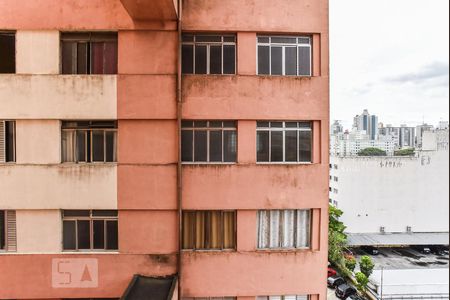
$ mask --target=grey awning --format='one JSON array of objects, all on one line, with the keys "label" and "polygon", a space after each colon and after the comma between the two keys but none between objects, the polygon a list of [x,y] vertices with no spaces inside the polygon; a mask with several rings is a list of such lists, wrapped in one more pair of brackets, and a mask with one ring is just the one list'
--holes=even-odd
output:
[{"label": "grey awning", "polygon": [[378,233],[373,233],[359,234],[353,233],[348,235],[348,244],[351,246],[396,246],[419,245],[449,245],[449,233],[388,233],[384,234]]},{"label": "grey awning", "polygon": [[121,299],[122,300],[172,300],[176,286],[177,282],[177,277],[173,276],[161,278],[147,277],[139,275],[135,275],[132,280],[130,284]]}]

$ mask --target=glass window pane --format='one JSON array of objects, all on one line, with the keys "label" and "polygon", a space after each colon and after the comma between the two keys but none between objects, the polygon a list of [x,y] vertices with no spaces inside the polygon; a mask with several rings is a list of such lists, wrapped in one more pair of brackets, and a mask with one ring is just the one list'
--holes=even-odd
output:
[{"label": "glass window pane", "polygon": [[93,210],[92,212],[92,216],[95,217],[117,217],[118,215],[118,211],[116,210]]},{"label": "glass window pane", "polygon": [[77,223],[77,227],[78,245],[78,249],[82,249],[86,250],[87,249],[91,249],[90,236],[90,221],[86,220],[78,220]]},{"label": "glass window pane", "polygon": [[268,46],[258,46],[258,74],[261,75],[270,75],[270,47]]},{"label": "glass window pane", "polygon": [[296,231],[297,229],[296,237],[297,235],[296,247],[299,248],[306,248],[310,247],[311,221],[311,210],[298,210],[297,213],[297,222],[296,227],[297,225]]},{"label": "glass window pane", "polygon": [[228,131],[224,131],[224,162],[236,162],[237,160],[237,131],[232,131],[226,130]]},{"label": "glass window pane", "polygon": [[286,122],[285,125],[286,128],[296,128],[298,127],[298,123],[296,122]]},{"label": "glass window pane", "polygon": [[274,162],[282,162],[283,160],[283,132],[281,131],[272,131],[271,134],[271,161]]},{"label": "glass window pane", "polygon": [[90,211],[88,210],[64,210],[63,212],[63,216],[66,217],[89,217],[90,215]]},{"label": "glass window pane", "polygon": [[75,162],[74,152],[75,144],[75,132],[73,131],[62,131],[62,162]]},{"label": "glass window pane", "polygon": [[223,223],[224,228],[223,233],[224,231],[224,238],[223,236],[224,243],[223,248],[226,249],[235,249],[236,245],[236,229],[235,222],[236,218],[236,214],[237,213],[228,211],[223,213],[224,218]]},{"label": "glass window pane", "polygon": [[209,123],[209,127],[212,128],[222,128],[223,126],[223,122],[221,121],[210,121]]},{"label": "glass window pane", "polygon": [[257,161],[260,162],[268,162],[270,161],[269,156],[269,131],[258,131],[257,134]]},{"label": "glass window pane", "polygon": [[286,162],[297,162],[297,156],[298,152],[297,145],[297,136],[298,132],[296,130],[292,130],[290,131],[286,131],[285,134],[285,156]]},{"label": "glass window pane", "polygon": [[297,43],[297,39],[294,37],[272,37],[271,40],[272,43],[289,44],[295,44]]},{"label": "glass window pane", "polygon": [[282,213],[283,224],[282,227],[283,232],[282,243],[282,247],[285,248],[294,248],[295,246],[295,234],[296,236],[295,227],[295,217],[296,211],[294,210],[283,210]]},{"label": "glass window pane", "polygon": [[278,248],[281,246],[280,239],[280,211],[274,210],[270,212],[270,248]]},{"label": "glass window pane", "polygon": [[76,134],[76,158],[78,162],[87,162],[90,160],[87,156],[87,147],[86,143],[88,132],[86,131],[77,131]]},{"label": "glass window pane", "polygon": [[117,132],[113,131],[107,131],[106,133],[105,131],[106,141],[106,162],[116,162],[117,160]]},{"label": "glass window pane", "polygon": [[235,74],[236,72],[235,68],[236,60],[236,46],[234,45],[224,45],[223,50],[223,74]]},{"label": "glass window pane", "polygon": [[94,162],[104,162],[104,131],[93,131],[92,134],[92,153],[93,151],[92,157]]},{"label": "glass window pane", "polygon": [[301,44],[309,44],[311,43],[311,39],[308,37],[302,37],[298,38],[298,43]]},{"label": "glass window pane", "polygon": [[118,58],[118,46],[117,42],[105,42],[104,45],[104,74],[117,74]]},{"label": "glass window pane", "polygon": [[299,76],[311,76],[311,58],[310,47],[299,47],[298,49],[298,53],[299,59],[298,57],[299,65]]},{"label": "glass window pane", "polygon": [[105,224],[104,220],[94,220],[93,223],[93,235],[94,245],[94,249],[105,249]]},{"label": "glass window pane", "polygon": [[258,37],[258,43],[270,43],[270,38],[268,37]]},{"label": "glass window pane", "polygon": [[283,122],[270,122],[270,127],[273,128],[282,128],[283,126]]},{"label": "glass window pane", "polygon": [[194,161],[199,162],[206,162],[207,160],[207,133],[208,132],[204,131],[196,130],[194,136]]},{"label": "glass window pane", "polygon": [[182,128],[192,128],[193,126],[193,121],[182,121]]},{"label": "glass window pane", "polygon": [[183,212],[183,249],[195,249],[196,223],[196,213],[194,212]]},{"label": "glass window pane", "polygon": [[209,148],[210,154],[210,162],[222,162],[222,134],[222,130],[218,131],[210,131]]},{"label": "glass window pane", "polygon": [[221,211],[212,211],[208,212],[208,224],[207,229],[208,239],[207,237],[208,243],[208,248],[211,249],[222,249],[223,241],[222,219],[222,215]]},{"label": "glass window pane", "polygon": [[297,48],[295,47],[288,47],[286,48],[285,49],[285,74],[288,75],[297,75]]},{"label": "glass window pane", "polygon": [[196,228],[195,237],[195,241],[196,241],[195,245],[195,249],[205,249],[206,247],[206,216],[207,212],[202,211],[198,211],[196,212],[195,221],[195,230]]},{"label": "glass window pane", "polygon": [[234,121],[224,121],[223,123],[223,127],[226,128],[236,128],[236,122]]},{"label": "glass window pane", "polygon": [[89,49],[88,51],[89,44],[87,43],[77,43],[77,50],[76,55],[77,61],[76,74],[89,74],[89,67],[88,69],[89,61]]},{"label": "glass window pane", "polygon": [[196,38],[196,42],[221,42],[222,40],[222,36],[208,35],[196,35],[195,40]]},{"label": "glass window pane", "polygon": [[106,249],[109,250],[118,250],[118,221],[106,221],[106,227],[107,237],[106,235],[107,242]]},{"label": "glass window pane", "polygon": [[194,40],[194,36],[191,34],[183,34],[182,39],[183,42],[193,42]]},{"label": "glass window pane", "polygon": [[193,160],[193,131],[191,130],[182,130],[182,161],[185,162],[192,162]]},{"label": "glass window pane", "polygon": [[0,33],[0,73],[4,73],[14,74],[16,71],[15,64],[16,66],[16,55],[15,38],[15,34],[11,33]]},{"label": "glass window pane", "polygon": [[195,74],[207,74],[207,46],[202,46],[196,45],[195,48]]},{"label": "glass window pane", "polygon": [[224,42],[232,43],[236,42],[236,36],[225,36],[224,38]]},{"label": "glass window pane", "polygon": [[259,211],[258,214],[258,248],[263,249],[271,248],[270,247],[270,215],[269,211],[265,210],[263,211]]},{"label": "glass window pane", "polygon": [[64,41],[62,44],[62,74],[76,74],[77,60],[77,44],[76,42],[72,42]]},{"label": "glass window pane", "polygon": [[194,127],[197,128],[206,128],[207,126],[207,121],[195,121],[194,123]]},{"label": "glass window pane", "polygon": [[182,48],[182,73],[185,74],[193,74],[194,72],[194,46],[192,45],[183,45]]},{"label": "glass window pane", "polygon": [[76,250],[76,221],[63,221],[63,249],[66,250]]},{"label": "glass window pane", "polygon": [[270,122],[262,121],[258,121],[257,123],[257,127],[260,128],[269,128],[270,126]]},{"label": "glass window pane", "polygon": [[299,131],[299,162],[311,162],[312,160],[312,131]]},{"label": "glass window pane", "polygon": [[90,44],[91,46],[91,74],[105,74],[105,63],[104,59],[105,53],[104,47],[105,49],[105,43],[101,42],[94,42]]},{"label": "glass window pane", "polygon": [[222,46],[210,46],[210,74],[222,74]]},{"label": "glass window pane", "polygon": [[271,74],[274,75],[283,75],[282,57],[283,49],[282,47],[271,47]]}]

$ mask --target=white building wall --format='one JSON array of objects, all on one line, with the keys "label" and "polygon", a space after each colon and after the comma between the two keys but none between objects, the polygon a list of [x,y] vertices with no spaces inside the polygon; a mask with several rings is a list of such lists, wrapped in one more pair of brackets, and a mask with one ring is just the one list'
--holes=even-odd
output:
[{"label": "white building wall", "polygon": [[331,186],[330,199],[337,202],[337,206],[345,212],[342,220],[346,223],[348,233],[380,233],[380,227],[385,227],[387,232],[406,232],[406,227],[411,226],[413,232],[449,232],[449,226],[449,151],[444,151],[420,152],[418,157],[331,157],[331,176],[338,176],[338,182],[332,181]]}]

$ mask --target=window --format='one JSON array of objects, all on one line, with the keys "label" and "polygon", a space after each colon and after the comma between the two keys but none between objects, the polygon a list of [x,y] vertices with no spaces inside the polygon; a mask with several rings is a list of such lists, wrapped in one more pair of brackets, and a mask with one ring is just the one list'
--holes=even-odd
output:
[{"label": "window", "polygon": [[11,32],[4,32],[0,31],[0,74],[14,74],[16,71],[16,64],[15,33]]},{"label": "window", "polygon": [[109,250],[118,250],[118,212],[113,210],[63,210],[63,249],[76,251],[81,250],[98,250],[102,251]]},{"label": "window", "polygon": [[337,182],[338,182],[338,177],[334,176],[334,181]]},{"label": "window", "polygon": [[257,122],[257,162],[286,163],[308,163],[312,162],[312,126],[311,122],[263,122]]},{"label": "window", "polygon": [[259,296],[258,295],[257,300],[309,300],[310,298],[309,296],[293,295],[289,295],[285,296]]},{"label": "window", "polygon": [[310,248],[311,223],[311,210],[264,210],[258,212],[258,249],[277,249]]},{"label": "window", "polygon": [[15,136],[15,121],[4,121],[0,120],[0,163],[16,162]]},{"label": "window", "polygon": [[183,249],[190,250],[234,250],[236,247],[236,211],[185,211],[183,214]]},{"label": "window", "polygon": [[62,162],[89,163],[93,162],[98,163],[117,162],[117,121],[62,121]]},{"label": "window", "polygon": [[237,156],[237,131],[236,122],[232,121],[182,121],[182,162],[211,163],[229,163],[236,162]]},{"label": "window", "polygon": [[237,297],[194,297],[183,297],[182,300],[237,300]]},{"label": "window", "polygon": [[16,234],[17,236],[16,223],[16,211],[8,211],[0,210],[0,251],[8,251],[13,252],[17,250],[17,239]]},{"label": "window", "polygon": [[312,63],[311,59],[312,55],[312,44],[311,37],[306,36],[302,37],[287,36],[282,37],[258,36],[258,48],[257,52],[258,60],[258,75],[272,75],[295,76],[312,76]]},{"label": "window", "polygon": [[117,33],[111,33],[106,32],[102,33],[62,33],[61,36],[62,70],[62,74],[117,74],[118,56],[118,50]]},{"label": "window", "polygon": [[185,34],[183,35],[182,50],[182,74],[236,74],[236,35],[207,35]]}]

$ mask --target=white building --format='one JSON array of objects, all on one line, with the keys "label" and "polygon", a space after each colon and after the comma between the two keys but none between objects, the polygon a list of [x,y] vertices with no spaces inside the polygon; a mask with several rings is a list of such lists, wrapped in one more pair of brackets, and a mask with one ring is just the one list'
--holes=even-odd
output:
[{"label": "white building", "polygon": [[358,129],[356,130],[362,131],[366,131],[369,136],[370,139],[373,140],[377,139],[378,135],[378,117],[375,115],[370,115],[367,109],[365,109],[361,115],[356,115],[354,118],[354,127]]},{"label": "white building", "polygon": [[341,220],[346,224],[348,233],[355,234],[405,233],[449,233],[449,154],[448,150],[426,151],[421,151],[414,157],[344,157],[332,156],[330,162],[330,202],[345,212]]},{"label": "white building", "polygon": [[399,127],[395,127],[391,125],[386,125],[386,127],[383,126],[379,128],[379,140],[393,140],[397,149],[415,148],[415,134],[416,128],[412,127],[408,127],[407,125],[402,125]]}]

